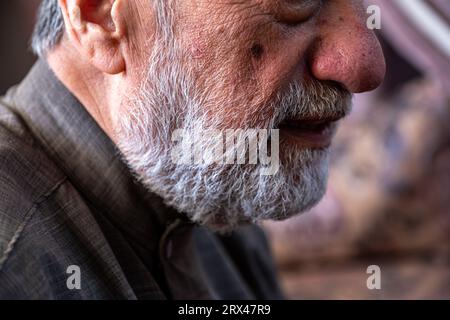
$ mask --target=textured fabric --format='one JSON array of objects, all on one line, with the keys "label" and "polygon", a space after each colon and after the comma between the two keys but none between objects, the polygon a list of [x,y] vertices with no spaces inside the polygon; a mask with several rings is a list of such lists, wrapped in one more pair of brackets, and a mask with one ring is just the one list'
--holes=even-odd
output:
[{"label": "textured fabric", "polygon": [[[24,81],[0,101],[0,299],[188,299],[280,299],[282,295],[277,283],[268,245],[261,229],[253,225],[246,226],[228,236],[219,236],[201,227],[191,224],[180,214],[164,205],[161,199],[149,193],[136,181],[112,142],[75,98],[57,79],[44,61],[39,61]],[[69,266],[79,266],[81,274],[81,290],[70,290],[67,285]]]}]

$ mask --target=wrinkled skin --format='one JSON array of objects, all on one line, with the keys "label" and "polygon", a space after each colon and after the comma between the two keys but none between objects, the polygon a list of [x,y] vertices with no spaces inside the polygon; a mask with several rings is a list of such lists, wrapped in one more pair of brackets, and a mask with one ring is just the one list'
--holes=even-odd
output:
[{"label": "wrinkled skin", "polygon": [[[319,121],[338,114],[344,116],[350,109],[347,102],[349,94],[375,89],[381,82],[385,72],[383,54],[374,34],[366,28],[366,15],[362,1],[334,0],[303,0],[218,1],[196,0],[158,2],[117,0],[113,1],[73,0],[60,2],[65,20],[66,34],[62,42],[49,56],[50,64],[63,82],[74,93],[109,136],[116,142],[130,166],[148,188],[163,197],[168,204],[186,213],[196,222],[226,231],[244,222],[288,217],[308,209],[320,199],[325,189],[328,142],[312,144],[310,135],[302,139],[280,125],[282,173],[275,178],[262,180],[257,177],[258,168],[229,170],[225,168],[179,167],[169,164],[170,134],[176,128],[199,122],[218,129],[259,128],[276,129],[283,121],[312,119]],[[298,90],[291,90],[295,84]]]}]

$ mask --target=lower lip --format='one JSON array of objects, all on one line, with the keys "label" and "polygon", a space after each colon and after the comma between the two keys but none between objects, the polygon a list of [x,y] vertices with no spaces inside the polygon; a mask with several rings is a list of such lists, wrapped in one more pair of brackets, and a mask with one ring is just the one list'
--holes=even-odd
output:
[{"label": "lower lip", "polygon": [[331,143],[337,127],[337,123],[331,121],[329,124],[313,129],[309,128],[305,129],[300,127],[292,126],[280,126],[280,135],[286,139],[293,142],[297,144],[301,147],[307,149],[324,149],[330,147]]}]

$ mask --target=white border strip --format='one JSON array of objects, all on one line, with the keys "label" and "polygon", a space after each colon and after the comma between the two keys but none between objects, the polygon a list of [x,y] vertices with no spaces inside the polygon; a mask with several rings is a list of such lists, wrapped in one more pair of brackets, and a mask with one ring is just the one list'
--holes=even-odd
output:
[{"label": "white border strip", "polygon": [[429,39],[432,43],[442,50],[442,52],[450,58],[450,26],[438,15],[422,0],[395,0],[400,8],[410,19]]}]

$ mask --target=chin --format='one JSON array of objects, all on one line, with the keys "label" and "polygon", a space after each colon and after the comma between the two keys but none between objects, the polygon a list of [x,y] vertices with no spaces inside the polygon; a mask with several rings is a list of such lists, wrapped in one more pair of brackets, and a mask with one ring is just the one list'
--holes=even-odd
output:
[{"label": "chin", "polygon": [[266,220],[285,220],[309,210],[319,202],[326,192],[329,154],[328,150],[298,150],[286,158],[287,163],[281,166],[279,172],[272,176],[260,176],[257,166],[248,166],[238,165],[213,168],[209,167],[173,165],[169,168],[161,158],[158,164],[139,170],[141,180],[148,189],[163,198],[166,204],[185,214],[192,222],[205,227],[215,232],[228,233],[243,225],[250,223],[256,223]]}]

